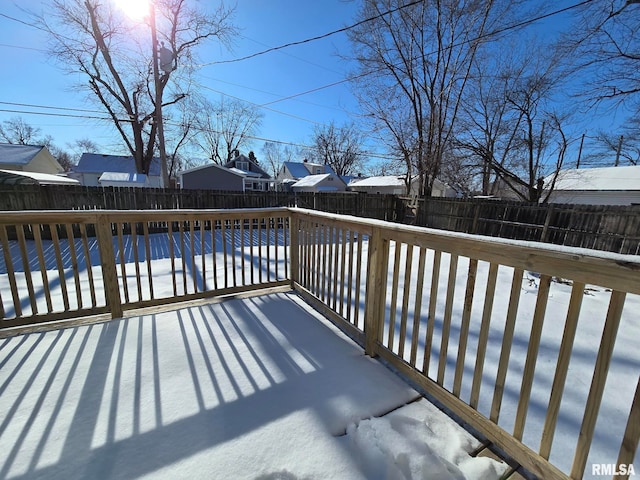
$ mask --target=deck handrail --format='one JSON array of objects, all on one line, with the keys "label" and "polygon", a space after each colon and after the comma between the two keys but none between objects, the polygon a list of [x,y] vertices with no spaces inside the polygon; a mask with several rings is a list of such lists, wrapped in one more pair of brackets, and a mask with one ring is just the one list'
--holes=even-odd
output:
[{"label": "deck handrail", "polygon": [[[580,248],[561,247],[448,232],[292,208],[292,222],[300,231],[298,238],[292,235],[292,248],[299,248],[298,265],[291,265],[296,287],[303,296],[322,303],[330,318],[355,338],[353,331],[361,332],[363,345],[368,355],[379,356],[530,471],[541,478],[583,478],[593,438],[627,294],[640,294],[640,259],[632,256],[602,253]],[[597,285],[611,291],[600,342],[592,347],[597,351],[572,463],[569,470],[563,471],[549,460],[558,426],[561,403],[566,397],[565,387],[582,303],[587,285]],[[529,411],[550,290],[554,280],[565,284],[571,290],[552,381],[548,390],[548,405],[538,446],[522,440]],[[505,379],[513,360],[511,353],[515,326],[524,317],[519,305],[525,271],[536,273],[537,290],[513,429],[510,433],[500,423],[504,397]],[[510,270],[510,291],[495,383],[487,386],[484,367],[491,324],[496,322],[493,306],[499,272],[503,275]],[[640,377],[629,379],[638,388],[628,406],[628,421],[621,439],[617,465],[630,465],[633,461],[640,434],[636,419],[640,414],[639,395]],[[493,397],[488,415],[480,412],[480,392],[493,386]],[[355,293],[365,290],[364,321],[353,321],[353,311],[358,312],[361,306],[354,303]],[[479,322],[472,324],[474,296],[484,295]],[[350,273],[351,264],[366,272],[365,278],[357,282]],[[347,277],[347,281],[337,302],[334,294],[337,280]],[[441,323],[441,338],[438,346],[434,334],[436,320]],[[469,346],[471,333],[479,339],[475,353]],[[479,262],[486,263],[486,277],[479,278]],[[365,235],[369,248],[353,247]],[[444,308],[437,305],[437,298],[444,293]],[[470,364],[466,360],[473,352],[477,361]],[[463,391],[465,378],[468,384],[467,400]],[[453,334],[454,323],[460,329],[457,338]],[[422,360],[419,355],[420,342],[424,342]],[[458,352],[449,351],[455,339]],[[457,268],[464,262],[468,263],[467,269]],[[449,372],[452,381],[445,383]]]},{"label": "deck handrail", "polygon": [[[366,354],[379,356],[530,471],[543,478],[580,478],[584,474],[610,369],[627,296],[640,294],[640,258],[580,249],[454,233],[296,208],[217,210],[0,212],[0,309],[0,332],[22,326],[99,314],[119,318],[127,310],[268,288],[294,289],[364,347]],[[574,346],[587,284],[611,290],[595,358],[571,469],[562,470],[550,460]],[[555,279],[560,279],[570,292],[552,380],[539,446],[524,439],[547,309]],[[512,432],[501,425],[506,376],[513,363],[512,347],[516,324],[529,314],[520,309],[526,271],[536,273],[535,305],[531,309],[531,322]],[[500,354],[494,384],[487,386],[485,362],[496,313],[493,304],[500,278],[508,275],[510,290],[499,349]],[[640,377],[632,380],[637,387],[629,403],[616,464],[632,464],[638,446],[640,409]],[[489,411],[483,414],[480,399],[490,386],[493,390]],[[478,338],[474,352],[469,338]]]}]

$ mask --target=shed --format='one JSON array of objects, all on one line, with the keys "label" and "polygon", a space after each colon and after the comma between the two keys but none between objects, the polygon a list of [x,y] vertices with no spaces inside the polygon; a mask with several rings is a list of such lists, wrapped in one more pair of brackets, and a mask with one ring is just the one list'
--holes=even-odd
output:
[{"label": "shed", "polygon": [[290,186],[294,192],[332,192],[345,191],[347,187],[340,177],[333,173],[327,173],[319,175],[308,175]]},{"label": "shed", "polygon": [[[548,202],[553,203],[586,204],[599,205],[621,205],[640,204],[640,165],[638,166],[624,166],[597,168],[569,169],[560,171],[553,187]],[[553,176],[545,178],[545,189],[549,189],[552,184]]]},{"label": "shed", "polygon": [[376,194],[386,194],[403,195],[407,194],[407,189],[403,176],[374,176],[366,178],[353,180],[353,181],[349,183],[349,187],[352,191]]}]

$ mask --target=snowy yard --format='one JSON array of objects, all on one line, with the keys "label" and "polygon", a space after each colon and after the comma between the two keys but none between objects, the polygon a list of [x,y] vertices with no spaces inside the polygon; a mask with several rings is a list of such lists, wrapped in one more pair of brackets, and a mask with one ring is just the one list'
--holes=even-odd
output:
[{"label": "snowy yard", "polygon": [[486,458],[473,458],[466,454],[478,446],[478,442],[425,400],[413,402],[420,396],[375,360],[364,356],[361,349],[293,294],[275,294],[111,321],[106,323],[14,337],[0,340],[0,464],[0,478],[15,479],[135,478],[324,479],[451,478],[496,479],[506,466]]}]

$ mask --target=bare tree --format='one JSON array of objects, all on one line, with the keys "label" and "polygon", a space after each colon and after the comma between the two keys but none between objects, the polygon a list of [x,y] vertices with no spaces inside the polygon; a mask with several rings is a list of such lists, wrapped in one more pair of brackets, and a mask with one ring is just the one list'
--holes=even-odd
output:
[{"label": "bare tree", "polygon": [[199,114],[195,122],[197,129],[195,142],[207,155],[215,163],[223,165],[232,160],[234,151],[249,147],[262,122],[263,114],[250,104],[237,100],[221,100],[215,104],[203,98],[198,109]]},{"label": "bare tree", "polygon": [[479,179],[477,184],[483,195],[495,194],[497,189],[506,187],[522,200],[538,201],[542,192],[540,180],[551,174],[556,175],[563,163],[569,141],[566,137],[565,128],[568,116],[556,114],[558,91],[562,90],[563,82],[561,56],[557,55],[553,47],[531,37],[521,37],[520,41],[524,48],[519,48],[515,43],[501,50],[501,55],[480,55],[474,64],[466,95],[462,103],[454,144],[459,157],[464,158],[465,172],[474,171]]},{"label": "bare tree", "polygon": [[451,140],[457,114],[473,60],[482,44],[487,41],[486,32],[506,17],[506,12],[520,3],[499,0],[454,2],[448,1],[425,1],[407,5],[397,0],[365,0],[360,17],[369,20],[350,32],[360,70],[355,77],[356,93],[364,109],[380,130],[388,133],[390,143],[396,143],[396,151],[404,158],[408,178],[414,171],[418,176],[420,193],[429,195],[434,181],[439,173],[448,144]]},{"label": "bare tree", "polygon": [[[186,0],[155,0],[155,10],[157,17],[157,45],[152,45],[147,24],[130,20],[110,1],[100,2],[93,0],[52,0],[50,12],[34,15],[40,27],[49,33],[52,43],[51,52],[63,68],[75,74],[79,71],[87,81],[80,86],[87,90],[90,98],[98,102],[105,110],[134,160],[138,173],[148,173],[157,143],[158,123],[155,119],[156,99],[160,97],[163,109],[177,103],[185,97],[183,78],[189,74],[189,69],[183,67],[192,61],[195,47],[212,37],[225,42],[234,30],[230,22],[231,11],[221,6],[210,16],[190,7]],[[157,48],[161,56],[161,72],[158,83],[154,86],[152,53]],[[182,66],[178,73],[173,74],[176,66]]]},{"label": "bare tree", "polygon": [[348,175],[353,173],[362,166],[363,156],[362,150],[363,138],[353,124],[345,125],[341,127],[337,127],[332,121],[329,125],[315,128],[313,146],[310,153],[313,159],[318,162],[331,166],[336,173],[341,176]]},{"label": "bare tree", "polygon": [[581,163],[581,165],[615,166],[620,165],[640,165],[640,119],[632,118],[618,131],[614,132],[599,131],[595,137],[595,146],[592,150]]},{"label": "bare tree", "polygon": [[588,3],[580,9],[578,22],[566,35],[563,42],[567,52],[576,61],[576,66],[581,72],[580,78],[587,79],[584,95],[596,102],[608,99],[617,102],[631,102],[638,106],[637,95],[640,91],[640,0],[603,0]]},{"label": "bare tree", "polygon": [[82,139],[79,139],[67,144],[64,149],[52,145],[49,147],[53,156],[56,158],[65,171],[71,171],[78,163],[83,153],[96,153],[99,149],[98,145],[90,139],[86,138]]},{"label": "bare tree", "polygon": [[273,178],[277,177],[278,173],[282,167],[283,162],[291,162],[295,160],[296,156],[296,151],[291,146],[273,142],[265,142],[261,150],[264,159],[264,163],[267,167]]},{"label": "bare tree", "polygon": [[0,139],[9,144],[30,145],[44,145],[43,137],[41,137],[41,129],[33,126],[24,121],[23,117],[14,117],[1,123],[0,128]]}]

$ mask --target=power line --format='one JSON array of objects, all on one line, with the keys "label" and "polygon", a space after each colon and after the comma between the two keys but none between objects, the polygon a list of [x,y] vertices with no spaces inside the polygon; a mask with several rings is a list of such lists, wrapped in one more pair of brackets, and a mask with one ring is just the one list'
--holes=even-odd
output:
[{"label": "power line", "polygon": [[[511,25],[505,26],[471,39],[465,40],[447,47],[449,49],[460,47],[473,42],[494,36],[497,36],[505,32],[525,27],[531,24],[571,10],[582,6],[592,2],[594,0],[586,0],[561,9],[560,9]],[[372,74],[385,70],[385,67],[380,69],[350,77],[328,84],[324,85],[302,92],[294,94],[266,103],[260,106],[266,106],[283,101],[288,100],[329,88]],[[437,50],[423,54],[427,56],[436,54]],[[287,45],[285,45],[275,48],[283,48]],[[237,61],[243,60],[239,58]],[[312,39],[307,40],[312,42]]]},{"label": "power line", "polygon": [[28,47],[15,45],[0,43],[0,47],[11,48],[29,50],[36,51],[42,53],[47,53],[46,50],[36,48],[32,47]]},{"label": "power line", "polygon": [[[102,120],[113,121],[111,117],[102,117],[86,115],[65,114],[53,112],[43,112],[7,109],[0,109],[0,112],[25,114],[30,115],[37,115],[61,117],[84,119]],[[310,145],[297,143],[255,136],[246,136],[246,138],[257,141],[267,142],[307,149],[314,148]],[[368,157],[389,160],[394,158],[390,156],[378,153],[365,151],[361,154]],[[42,106],[27,104],[22,105],[38,108],[58,109],[63,110],[72,110],[92,112],[91,110],[75,109],[62,107]],[[220,134],[221,132],[216,130],[193,126],[192,128],[200,131]],[[170,125],[179,127],[181,124],[174,122],[167,121],[166,123]],[[117,119],[121,122],[131,122],[127,119]],[[0,104],[12,104],[9,102],[0,102]]]},{"label": "power line", "polygon": [[97,110],[82,109],[78,108],[65,107],[61,107],[42,105],[30,104],[22,103],[8,102],[0,101],[0,105],[9,105],[14,106],[34,108],[47,109],[51,109],[67,111],[72,111],[94,113],[102,113],[101,111]]},{"label": "power line", "polygon": [[[303,144],[278,140],[255,136],[250,135],[246,135],[245,138],[256,141],[260,141],[306,149],[310,149],[315,148],[311,145]],[[369,152],[365,151],[361,154],[368,157],[389,160],[396,159],[388,155],[373,152]],[[193,129],[203,132],[218,134],[223,134],[220,131],[198,126],[192,126]],[[170,122],[164,122],[172,126],[181,127],[180,123]]]},{"label": "power line", "polygon": [[387,11],[360,21],[348,26],[335,30],[316,36],[274,47],[239,58],[235,59],[212,62],[200,65],[201,66],[206,66],[220,64],[240,62],[245,60],[290,47],[307,43],[319,40],[332,36],[336,34],[345,32],[366,23],[383,17],[409,7],[422,3],[425,0],[414,0],[414,1],[396,8]]},{"label": "power line", "polygon": [[[25,114],[32,115],[37,115],[50,116],[72,118],[87,119],[102,120],[113,121],[112,117],[103,117],[84,115],[65,114],[61,113],[53,112],[44,112],[30,111],[7,109],[0,109],[0,112],[11,113]],[[118,119],[119,122],[131,122],[131,120],[127,119]]]}]

